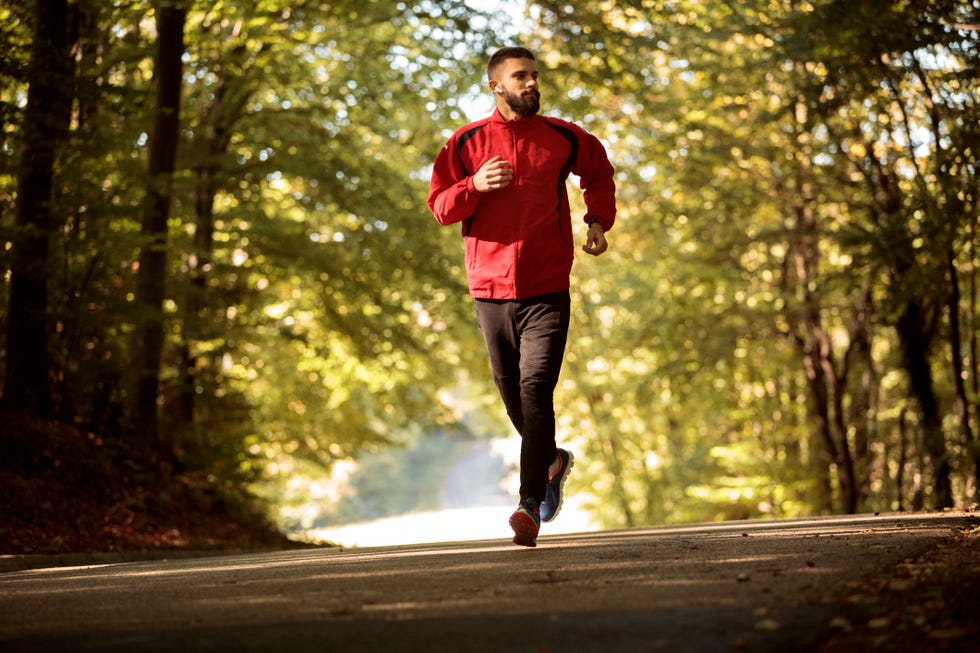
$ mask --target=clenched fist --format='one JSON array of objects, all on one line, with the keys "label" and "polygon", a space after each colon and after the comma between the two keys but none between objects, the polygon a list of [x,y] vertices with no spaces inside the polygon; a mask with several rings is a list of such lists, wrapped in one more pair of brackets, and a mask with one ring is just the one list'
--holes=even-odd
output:
[{"label": "clenched fist", "polygon": [[510,162],[499,156],[494,156],[483,164],[473,177],[473,184],[477,191],[482,192],[487,192],[503,188],[509,185],[513,177],[513,171]]}]

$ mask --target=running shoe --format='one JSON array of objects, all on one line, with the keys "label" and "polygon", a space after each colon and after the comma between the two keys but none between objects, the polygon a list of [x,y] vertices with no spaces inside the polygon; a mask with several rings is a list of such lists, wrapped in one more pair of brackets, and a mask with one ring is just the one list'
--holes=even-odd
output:
[{"label": "running shoe", "polygon": [[539,506],[537,501],[533,498],[528,498],[520,502],[518,509],[512,514],[509,520],[509,525],[514,531],[513,543],[528,547],[535,547],[540,525]]},{"label": "running shoe", "polygon": [[546,488],[546,495],[540,506],[540,517],[542,522],[550,522],[556,517],[561,509],[563,500],[563,486],[574,463],[574,458],[570,451],[558,448],[556,458],[549,471],[549,478]]}]

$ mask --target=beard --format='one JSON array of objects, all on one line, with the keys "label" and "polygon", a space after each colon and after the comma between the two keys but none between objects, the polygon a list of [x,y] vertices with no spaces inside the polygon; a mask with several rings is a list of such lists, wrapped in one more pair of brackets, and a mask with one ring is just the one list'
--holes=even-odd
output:
[{"label": "beard", "polygon": [[518,116],[525,117],[531,116],[537,114],[540,108],[540,95],[538,91],[534,90],[530,91],[526,91],[520,95],[508,93],[505,94],[505,99],[508,105]]}]

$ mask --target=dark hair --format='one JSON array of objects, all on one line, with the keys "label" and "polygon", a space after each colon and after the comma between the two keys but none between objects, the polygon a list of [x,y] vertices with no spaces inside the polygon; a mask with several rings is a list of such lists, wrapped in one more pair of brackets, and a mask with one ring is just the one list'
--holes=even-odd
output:
[{"label": "dark hair", "polygon": [[522,47],[505,47],[496,51],[491,57],[488,63],[487,70],[488,78],[492,78],[495,68],[505,60],[515,58],[523,58],[535,60],[533,53],[529,49]]}]

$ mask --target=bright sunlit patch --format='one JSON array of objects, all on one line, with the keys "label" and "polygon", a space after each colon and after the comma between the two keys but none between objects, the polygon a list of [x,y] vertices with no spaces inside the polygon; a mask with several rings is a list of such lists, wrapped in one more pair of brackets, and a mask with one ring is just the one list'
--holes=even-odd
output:
[{"label": "bright sunlit patch", "polygon": [[[511,538],[513,534],[508,525],[508,518],[516,507],[516,499],[514,506],[497,506],[455,509],[418,513],[383,519],[371,522],[311,530],[306,533],[307,539],[335,543],[345,547],[381,546]],[[581,509],[581,501],[574,497],[570,497],[565,500],[560,514],[553,522],[542,524],[540,536],[586,532],[598,530],[585,511]]]}]

